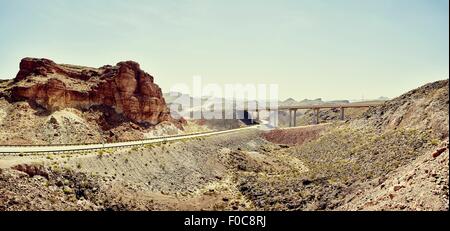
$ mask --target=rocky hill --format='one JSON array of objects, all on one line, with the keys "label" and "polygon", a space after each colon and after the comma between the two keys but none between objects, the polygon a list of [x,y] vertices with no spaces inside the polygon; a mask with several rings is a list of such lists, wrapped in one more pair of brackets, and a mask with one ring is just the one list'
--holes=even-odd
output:
[{"label": "rocky hill", "polygon": [[384,129],[414,128],[422,130],[430,130],[436,135],[443,139],[448,138],[449,126],[449,80],[447,79],[427,84],[404,94],[392,100],[388,101],[381,107],[374,107],[369,110],[363,115],[364,118],[363,122],[369,122],[379,128]]},{"label": "rocky hill", "polygon": [[[160,88],[155,82],[152,76],[141,69],[138,63],[132,61],[120,62],[114,66],[108,65],[98,68],[85,67],[63,64],[59,64],[47,59],[25,58],[20,62],[20,69],[16,77],[12,80],[0,82],[0,103],[2,107],[0,114],[0,142],[7,143],[45,143],[55,139],[61,142],[89,142],[97,142],[105,137],[115,140],[143,138],[144,130],[165,123],[181,128],[180,122],[173,119],[167,106]],[[16,131],[23,135],[14,141],[14,134],[5,134],[12,131]],[[92,137],[87,140],[74,139],[80,132],[80,137],[85,136]],[[24,124],[25,130],[21,130],[18,123]],[[30,131],[32,134],[23,134]]]},{"label": "rocky hill", "polygon": [[[280,204],[283,209],[318,210],[448,210],[448,171],[449,167],[448,156],[448,115],[449,111],[448,92],[448,80],[442,80],[425,85],[387,102],[383,105],[371,108],[360,116],[344,123],[337,123],[319,131],[314,127],[270,132],[263,137],[273,142],[293,145],[292,140],[297,144],[283,151],[300,160],[309,170],[305,175],[287,175],[280,179],[268,180],[262,177],[249,178],[244,181],[245,189],[261,189],[259,190],[245,190],[245,194],[266,209],[272,209],[271,204]],[[304,188],[298,189],[301,184]]]}]

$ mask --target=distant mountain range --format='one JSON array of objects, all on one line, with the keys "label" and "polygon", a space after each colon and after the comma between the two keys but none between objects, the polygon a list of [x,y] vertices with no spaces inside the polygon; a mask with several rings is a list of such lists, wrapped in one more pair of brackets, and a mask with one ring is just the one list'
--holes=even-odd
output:
[{"label": "distant mountain range", "polygon": [[[279,106],[293,106],[310,105],[333,104],[345,104],[353,102],[359,102],[362,100],[337,100],[325,101],[321,98],[313,99],[305,99],[298,101],[292,98],[285,99],[286,100],[278,102]],[[166,101],[166,103],[170,104],[180,97],[182,97],[192,100],[196,99],[188,94],[184,94],[177,92],[168,93],[164,93],[163,95]],[[226,103],[232,104],[232,99],[216,98],[215,100],[221,101],[225,104]],[[211,100],[209,105],[205,105],[209,97],[202,97],[202,105],[203,107],[212,105]],[[369,100],[363,100],[366,101],[370,101],[389,100],[389,98],[381,96],[377,99]],[[257,102],[255,101],[248,101],[251,102]],[[241,100],[237,102],[242,102]]]},{"label": "distant mountain range", "polygon": [[340,103],[344,104],[346,103],[350,103],[350,101],[348,100],[339,100],[327,101],[323,101],[322,98],[313,99],[313,100],[308,99],[304,99],[300,101],[296,101],[296,100],[292,98],[289,98],[284,101],[280,101],[279,104],[281,106],[287,106],[306,105],[317,105],[329,103]]}]

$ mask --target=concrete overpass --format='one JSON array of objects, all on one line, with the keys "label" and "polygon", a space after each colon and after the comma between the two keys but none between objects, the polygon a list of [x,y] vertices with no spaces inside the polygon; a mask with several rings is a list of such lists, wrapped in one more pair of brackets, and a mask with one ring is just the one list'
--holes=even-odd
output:
[{"label": "concrete overpass", "polygon": [[[256,113],[256,118],[243,118],[245,119],[256,120],[260,120],[259,112],[264,111],[269,111],[267,112],[276,111],[289,111],[289,127],[298,125],[296,123],[297,110],[314,110],[315,114],[315,119],[314,124],[319,124],[319,111],[322,109],[340,109],[340,119],[343,120],[345,119],[345,109],[350,108],[367,108],[382,105],[386,101],[373,101],[371,102],[344,103],[340,104],[330,104],[306,105],[301,105],[283,106],[283,105],[276,107],[262,107],[250,108],[246,105],[244,108],[232,109],[222,109],[222,118],[226,118],[224,113],[232,113],[232,117],[236,119],[236,112],[239,111],[244,112],[244,114],[248,116],[253,113]],[[198,108],[197,113],[201,110],[203,112],[208,110],[204,108]],[[193,117],[194,113],[195,112],[191,111],[189,116]],[[203,113],[199,116],[204,120]]]},{"label": "concrete overpass", "polygon": [[315,124],[319,124],[319,111],[322,109],[339,109],[340,111],[340,119],[343,120],[345,119],[345,109],[348,108],[366,108],[378,106],[384,104],[384,101],[379,101],[377,102],[363,102],[357,103],[335,104],[329,104],[313,105],[291,106],[280,106],[279,105],[278,110],[285,110],[289,111],[289,125],[290,127],[294,126],[295,128],[296,124],[296,120],[297,112],[299,110],[314,110],[315,118],[314,122]]}]

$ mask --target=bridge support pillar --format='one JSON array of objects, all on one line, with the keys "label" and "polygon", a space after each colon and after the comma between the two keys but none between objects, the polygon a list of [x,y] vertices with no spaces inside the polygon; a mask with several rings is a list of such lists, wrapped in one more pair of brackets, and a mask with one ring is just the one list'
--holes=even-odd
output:
[{"label": "bridge support pillar", "polygon": [[297,111],[298,110],[294,109],[293,124],[294,128],[295,127],[297,126],[296,122],[297,118],[296,120],[297,115]]},{"label": "bridge support pillar", "polygon": [[341,113],[340,118],[341,120],[345,120],[345,114],[344,109],[345,111],[344,107],[341,107],[340,110]]},{"label": "bridge support pillar", "polygon": [[315,108],[315,119],[314,123],[317,124],[319,124],[320,120],[319,122],[319,110],[321,110],[317,108],[316,110]]},{"label": "bridge support pillar", "polygon": [[292,127],[292,110],[289,110],[289,127]]}]

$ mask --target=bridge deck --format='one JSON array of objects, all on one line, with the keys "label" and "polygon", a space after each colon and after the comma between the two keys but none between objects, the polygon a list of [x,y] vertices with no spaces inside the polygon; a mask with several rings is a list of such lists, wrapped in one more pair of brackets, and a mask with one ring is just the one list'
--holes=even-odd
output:
[{"label": "bridge deck", "polygon": [[[333,104],[327,104],[305,105],[299,105],[285,106],[279,105],[276,107],[258,107],[258,106],[250,108],[246,104],[244,107],[240,107],[243,105],[236,105],[236,109],[239,110],[253,111],[274,110],[290,110],[313,109],[318,109],[345,108],[364,108],[382,105],[386,102],[384,101],[377,101],[373,102],[359,102],[355,103]],[[228,110],[233,110],[233,108],[223,108],[217,110],[221,110],[225,111]],[[198,109],[202,111],[205,110],[210,111],[208,110],[210,109],[201,107]],[[172,105],[170,102],[168,105]]]},{"label": "bridge deck", "polygon": [[[345,108],[364,108],[382,105],[385,102],[372,102],[368,103],[358,103],[338,104],[330,104],[310,105],[304,105],[294,106],[296,105],[290,106],[280,106],[279,105],[277,109],[270,109],[273,110],[292,110],[313,109],[318,109]],[[267,110],[270,108],[265,108],[267,109],[258,109],[255,111],[262,110]]]}]

